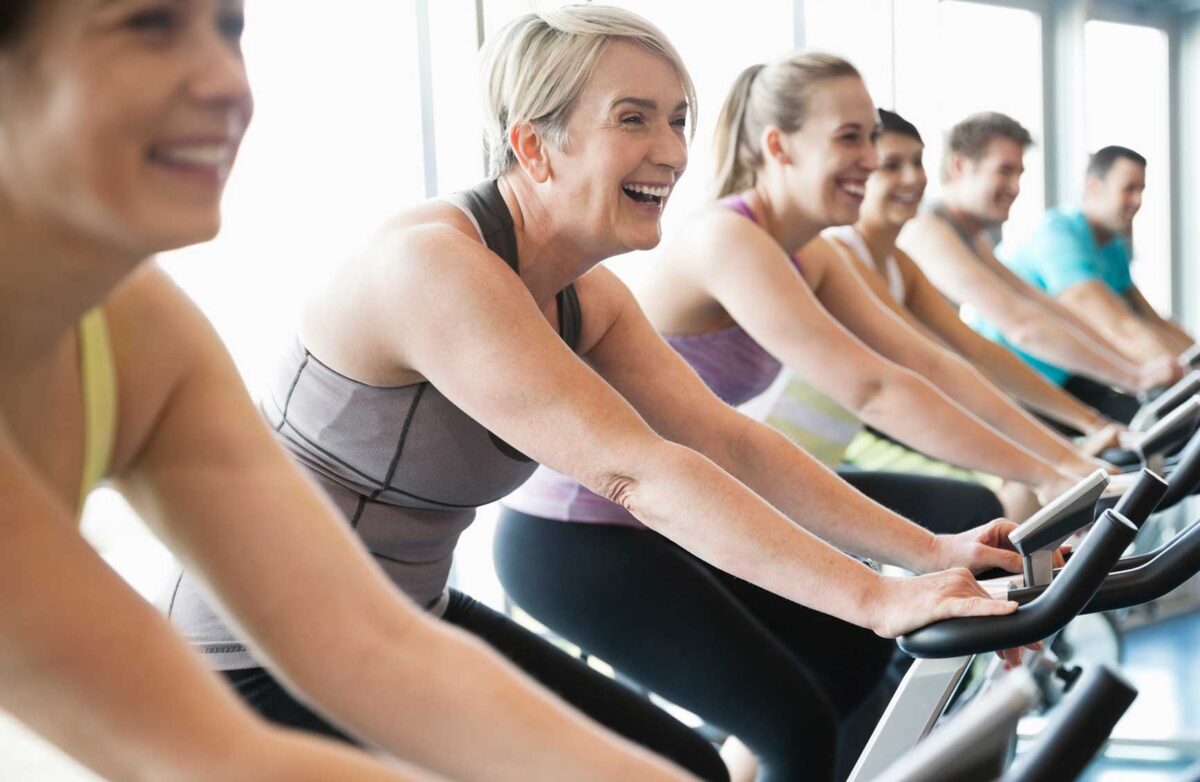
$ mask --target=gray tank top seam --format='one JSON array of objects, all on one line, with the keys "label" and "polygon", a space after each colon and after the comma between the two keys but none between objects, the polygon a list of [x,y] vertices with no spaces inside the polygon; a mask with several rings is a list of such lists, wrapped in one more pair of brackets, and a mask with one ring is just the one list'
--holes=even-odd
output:
[{"label": "gray tank top seam", "polygon": [[[304,443],[336,463],[344,467],[376,487],[373,491],[378,491],[380,495],[385,491],[391,491],[420,501],[457,509],[470,509],[480,507],[475,504],[456,504],[425,497],[394,487],[388,486],[378,487],[379,480],[368,475],[310,439],[296,428],[290,421],[285,421],[287,427],[297,435]],[[343,487],[350,491],[355,491],[347,487]]]},{"label": "gray tank top seam", "polygon": [[280,422],[276,428],[276,432],[279,432],[287,421],[287,415],[291,400],[297,386],[306,367],[311,354],[305,348],[304,353],[304,358],[297,370],[281,410]]},{"label": "gray tank top seam", "polygon": [[168,617],[172,616],[175,604],[186,570],[181,568],[173,590],[172,591],[171,596],[166,613]]},{"label": "gray tank top seam", "polygon": [[382,485],[379,489],[372,493],[370,498],[372,502],[384,491],[389,487],[399,463],[413,418],[427,387],[429,383],[422,383],[417,389],[412,402],[408,410],[398,441],[396,450]]},{"label": "gray tank top seam", "polygon": [[365,508],[366,501],[366,497],[360,494],[359,493],[356,505],[355,510],[350,519],[350,525],[352,529],[356,529],[362,514]]}]

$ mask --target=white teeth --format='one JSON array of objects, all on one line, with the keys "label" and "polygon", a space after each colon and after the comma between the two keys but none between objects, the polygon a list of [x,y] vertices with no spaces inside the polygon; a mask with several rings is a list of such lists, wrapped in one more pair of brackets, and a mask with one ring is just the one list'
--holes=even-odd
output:
[{"label": "white teeth", "polygon": [[210,144],[191,146],[176,146],[168,148],[156,148],[153,153],[154,157],[164,162],[189,166],[210,167],[220,167],[227,166],[231,163],[233,156],[233,148],[227,144]]},{"label": "white teeth", "polygon": [[622,186],[624,189],[630,191],[660,198],[664,198],[670,193],[670,186],[652,186],[631,184]]},{"label": "white teeth", "polygon": [[859,184],[847,183],[843,183],[841,186],[844,191],[852,195],[861,197],[861,196],[865,195],[865,187]]}]

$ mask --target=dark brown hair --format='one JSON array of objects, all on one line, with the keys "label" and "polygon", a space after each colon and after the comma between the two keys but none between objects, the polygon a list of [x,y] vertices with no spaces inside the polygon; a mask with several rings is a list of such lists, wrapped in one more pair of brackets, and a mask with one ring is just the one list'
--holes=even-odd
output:
[{"label": "dark brown hair", "polygon": [[1113,145],[1101,148],[1090,157],[1086,172],[1087,175],[1103,179],[1111,169],[1118,159],[1126,159],[1143,167],[1147,166],[1146,158],[1134,150],[1121,146]]},{"label": "dark brown hair", "polygon": [[11,47],[27,29],[33,11],[37,4],[37,0],[3,0],[0,4],[0,49]]}]

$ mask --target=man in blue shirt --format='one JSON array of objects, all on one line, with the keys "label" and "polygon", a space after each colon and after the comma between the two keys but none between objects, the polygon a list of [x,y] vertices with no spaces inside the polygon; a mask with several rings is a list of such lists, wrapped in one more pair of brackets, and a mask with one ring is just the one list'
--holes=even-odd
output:
[{"label": "man in blue shirt", "polygon": [[1139,406],[1135,397],[1113,390],[1113,386],[1135,393],[1171,383],[1179,377],[1178,366],[1125,354],[1086,319],[1082,318],[1061,302],[1021,278],[996,258],[986,229],[1003,224],[1018,193],[1025,149],[1033,142],[1030,133],[1011,117],[990,111],[970,116],[955,125],[947,135],[941,204],[908,223],[899,239],[901,248],[920,266],[923,273],[953,302],[968,308],[968,322],[986,337],[1070,370],[1070,379],[1062,385],[1086,403],[1115,419],[1127,422]]},{"label": "man in blue shirt", "polygon": [[[996,254],[1022,279],[1049,295],[1096,329],[1123,353],[1145,360],[1171,360],[1191,346],[1192,340],[1174,324],[1158,315],[1138,289],[1130,276],[1132,222],[1141,205],[1145,185],[1146,159],[1137,153],[1121,146],[1108,146],[1093,154],[1089,162],[1082,205],[1051,209],[1037,230],[1023,243],[1015,247],[1002,246]],[[1053,381],[1066,385],[1072,373],[1022,352],[1023,357]]]}]

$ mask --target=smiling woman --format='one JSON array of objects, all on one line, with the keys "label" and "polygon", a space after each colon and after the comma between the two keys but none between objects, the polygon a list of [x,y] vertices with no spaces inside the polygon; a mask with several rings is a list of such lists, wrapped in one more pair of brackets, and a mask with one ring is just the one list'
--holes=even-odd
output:
[{"label": "smiling woman", "polygon": [[[206,588],[271,668],[349,736],[458,779],[681,779],[683,772],[573,712],[477,641],[425,615],[388,583],[328,503],[289,460],[247,395],[229,356],[202,314],[146,256],[213,237],[220,224],[220,196],[252,108],[241,48],[242,8],[237,0],[40,0],[2,18],[0,53],[0,365],[0,598],[0,706],[106,778],[418,780],[431,776],[400,761],[386,763],[348,746],[272,727],[241,705],[151,607],[124,584],[85,543],[72,519],[97,480],[110,479],[166,543],[205,580]],[[666,93],[679,102],[678,78],[673,72]],[[463,734],[472,736],[471,752],[460,750]],[[677,129],[660,133],[679,146]]]}]

